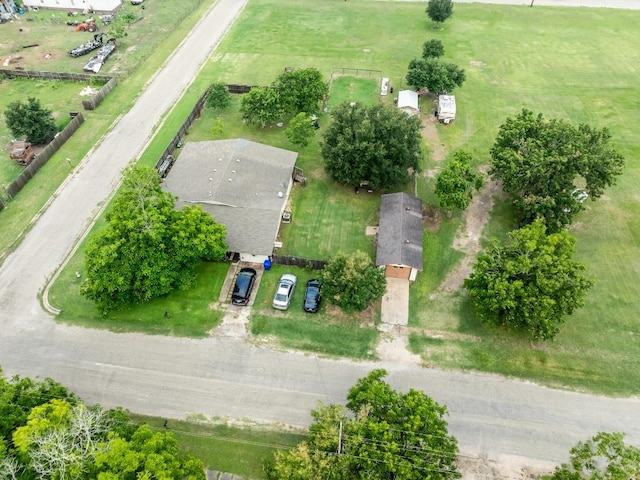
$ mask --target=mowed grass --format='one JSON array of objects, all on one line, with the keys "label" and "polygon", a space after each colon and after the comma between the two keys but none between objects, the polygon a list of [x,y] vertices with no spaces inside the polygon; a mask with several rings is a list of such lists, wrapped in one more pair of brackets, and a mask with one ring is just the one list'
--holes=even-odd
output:
[{"label": "mowed grass", "polygon": [[[184,452],[191,454],[202,460],[208,470],[215,470],[221,472],[232,473],[243,477],[256,479],[264,477],[262,466],[264,461],[272,458],[276,450],[288,450],[307,438],[305,434],[296,432],[272,429],[258,426],[237,427],[200,421],[195,417],[186,421],[168,420],[167,431],[171,432]],[[164,424],[164,419],[160,418],[137,415],[132,415],[132,419],[137,423],[147,423],[154,429],[158,431],[165,431]]]},{"label": "mowed grass", "polygon": [[[446,59],[463,67],[468,75],[464,87],[456,91],[459,118],[449,127],[438,126],[438,142],[444,145],[448,156],[461,147],[472,151],[476,167],[490,162],[489,151],[501,122],[525,108],[576,123],[585,122],[611,130],[615,145],[628,159],[624,176],[580,216],[571,231],[578,239],[577,258],[585,263],[598,284],[587,294],[586,305],[569,318],[555,342],[534,345],[509,333],[483,328],[474,317],[464,294],[444,296],[429,302],[429,296],[460,258],[449,244],[461,217],[443,221],[442,230],[424,242],[434,252],[412,293],[411,324],[418,328],[441,330],[444,340],[416,347],[431,363],[445,367],[478,369],[607,393],[637,394],[640,377],[640,327],[634,305],[640,291],[637,280],[640,272],[638,238],[640,232],[637,191],[639,150],[634,129],[640,100],[637,75],[639,31],[627,27],[637,22],[637,11],[460,4],[441,30],[433,30],[420,2],[302,2],[291,0],[259,0],[250,3],[211,61],[215,64],[215,78],[241,83],[267,84],[287,66],[319,68],[328,78],[335,67],[380,69],[398,89],[405,88],[404,77],[409,60],[420,55],[422,43],[431,37],[443,41]],[[491,220],[484,236],[503,235],[513,226],[513,212],[501,203],[494,208],[499,218]],[[427,180],[421,179],[418,188],[421,196],[434,205]],[[424,168],[437,166],[427,161]]]},{"label": "mowed grass", "polygon": [[[303,301],[306,282],[310,279],[318,277],[318,272],[297,267],[273,265],[271,270],[264,272],[251,314],[251,331],[253,335],[274,338],[278,344],[286,348],[310,351],[329,356],[343,356],[361,359],[375,359],[375,346],[378,336],[375,325],[379,319],[379,309],[374,307],[359,314],[346,314],[323,300],[319,311],[314,314],[303,312]],[[272,303],[279,279],[283,273],[291,273],[297,276],[297,286],[289,310],[280,311],[273,308]]]},{"label": "mowed grass", "polygon": [[[83,254],[87,243],[86,239],[55,281],[49,291],[48,300],[55,307],[61,310],[56,319],[61,322],[92,328],[102,328],[117,332],[138,332],[157,335],[169,335],[199,338],[207,336],[209,331],[219,325],[223,316],[223,311],[215,308],[229,267],[229,263],[217,262],[203,262],[196,268],[196,281],[185,290],[176,290],[165,296],[157,298],[145,304],[134,305],[112,312],[105,316],[95,307],[94,303],[80,294],[80,287],[83,280]],[[104,218],[96,225],[96,229],[104,228],[105,224]]]},{"label": "mowed grass", "polygon": [[[84,84],[72,82],[17,81],[4,79],[0,83],[1,103],[26,98],[25,94],[33,93],[61,121],[71,111],[81,110],[86,121],[74,135],[49,161],[16,197],[9,202],[0,214],[0,261],[15,246],[30,227],[30,222],[64,180],[107,131],[116,118],[128,110],[148,80],[162,64],[211,4],[200,0],[188,0],[179,4],[152,0],[145,10],[146,19],[154,22],[138,22],[128,28],[128,36],[120,43],[116,54],[109,58],[107,65],[110,69],[101,73],[118,75],[118,85],[95,111],[82,111],[79,94]],[[65,24],[51,23],[49,16],[54,15],[67,17],[65,13],[41,10],[21,16],[21,23],[2,25],[11,28],[26,27],[24,31],[0,43],[0,56],[18,55],[24,58],[17,64],[27,69],[82,72],[83,60],[70,58],[66,53],[71,46],[90,38],[89,34],[71,31]],[[2,161],[0,187],[8,182],[17,171],[14,162],[0,157]],[[0,126],[0,142],[7,142],[11,134]],[[42,46],[30,49],[22,49],[21,45],[38,41]],[[195,87],[198,96],[205,87],[200,85]],[[42,59],[48,53],[52,54],[50,58]],[[140,53],[145,51],[143,63]],[[156,35],[160,29],[165,35]],[[68,64],[69,59],[79,63]],[[35,21],[26,22],[31,16]],[[46,45],[41,39],[47,38]],[[4,125],[4,117],[0,122]]]},{"label": "mowed grass", "polygon": [[337,76],[332,79],[330,86],[331,88],[329,100],[326,107],[330,110],[341,103],[348,102],[354,102],[367,105],[376,104],[379,97],[379,91],[380,85],[378,79],[370,78],[361,78],[349,76]]}]

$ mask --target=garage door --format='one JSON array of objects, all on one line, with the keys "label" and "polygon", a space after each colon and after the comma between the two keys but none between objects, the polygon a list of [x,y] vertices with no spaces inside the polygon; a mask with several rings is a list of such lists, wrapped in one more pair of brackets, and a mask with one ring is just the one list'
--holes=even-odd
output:
[{"label": "garage door", "polygon": [[385,269],[385,275],[388,277],[395,278],[408,279],[410,278],[411,268],[409,267],[395,266],[391,265],[387,265]]}]

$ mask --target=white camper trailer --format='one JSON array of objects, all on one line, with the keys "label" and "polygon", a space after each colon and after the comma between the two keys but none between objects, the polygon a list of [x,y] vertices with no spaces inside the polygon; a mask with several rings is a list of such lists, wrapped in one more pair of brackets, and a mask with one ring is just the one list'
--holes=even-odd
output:
[{"label": "white camper trailer", "polygon": [[436,113],[437,119],[442,123],[447,124],[454,120],[456,115],[456,103],[455,96],[451,95],[439,95],[438,100],[438,107]]}]

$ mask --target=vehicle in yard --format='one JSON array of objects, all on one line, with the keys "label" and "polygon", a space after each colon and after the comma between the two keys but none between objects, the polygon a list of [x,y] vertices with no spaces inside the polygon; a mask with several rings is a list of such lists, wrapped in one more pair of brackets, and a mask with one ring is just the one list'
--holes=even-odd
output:
[{"label": "vehicle in yard", "polygon": [[281,310],[285,310],[289,307],[295,288],[297,280],[296,276],[291,274],[283,274],[280,279],[274,298],[272,305],[275,308]]},{"label": "vehicle in yard", "polygon": [[256,277],[256,270],[249,268],[242,268],[237,277],[234,286],[232,296],[232,304],[235,305],[243,306],[248,304],[255,281]]},{"label": "vehicle in yard", "polygon": [[321,299],[321,293],[320,295],[321,286],[320,282],[316,279],[310,279],[306,284],[304,300],[304,311],[310,313],[315,313],[318,311]]}]

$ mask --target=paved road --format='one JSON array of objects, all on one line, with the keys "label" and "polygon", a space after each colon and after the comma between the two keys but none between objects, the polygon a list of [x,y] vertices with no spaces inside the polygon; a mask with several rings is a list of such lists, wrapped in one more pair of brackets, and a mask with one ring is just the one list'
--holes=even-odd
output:
[{"label": "paved road", "polygon": [[97,210],[119,182],[119,171],[142,150],[157,120],[175,103],[226,28],[244,5],[244,0],[221,0],[184,42],[182,49],[190,54],[175,54],[147,87],[131,111],[124,116],[60,191],[16,251],[8,257],[0,270],[0,364],[8,374],[50,376],[67,385],[86,400],[109,406],[122,405],[136,412],[182,419],[190,413],[301,425],[309,424],[309,411],[318,401],[341,402],[353,382],[376,366],[390,370],[389,381],[398,389],[419,388],[449,406],[451,429],[465,450],[499,460],[507,456],[554,461],[564,460],[570,445],[601,430],[626,430],[630,441],[640,446],[640,399],[613,399],[547,389],[535,385],[487,375],[437,371],[409,365],[328,360],[295,353],[276,352],[231,338],[185,339],[88,330],[56,324],[40,307],[37,294],[71,249]]}]

